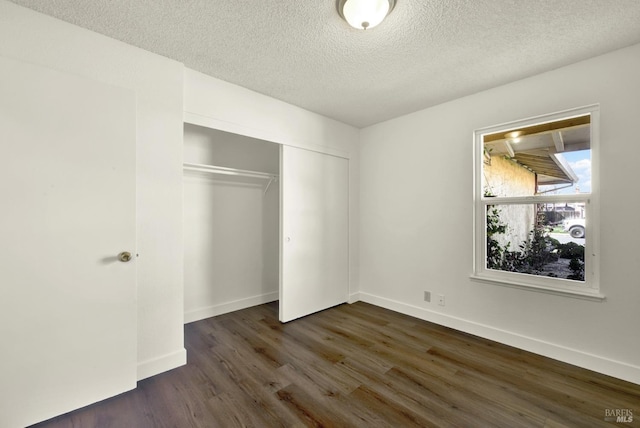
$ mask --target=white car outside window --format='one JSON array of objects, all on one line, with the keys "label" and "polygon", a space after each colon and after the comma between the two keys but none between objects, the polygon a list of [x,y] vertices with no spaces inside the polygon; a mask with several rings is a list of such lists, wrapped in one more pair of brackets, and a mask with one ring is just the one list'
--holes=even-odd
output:
[{"label": "white car outside window", "polygon": [[568,219],[563,221],[563,226],[564,230],[570,234],[574,238],[585,238],[585,219],[579,218],[575,219]]}]

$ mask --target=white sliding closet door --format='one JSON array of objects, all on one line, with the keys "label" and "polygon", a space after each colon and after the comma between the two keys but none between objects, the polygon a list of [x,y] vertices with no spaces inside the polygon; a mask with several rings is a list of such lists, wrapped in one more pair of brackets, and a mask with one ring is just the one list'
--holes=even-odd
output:
[{"label": "white sliding closet door", "polygon": [[346,302],[348,297],[348,159],[287,146],[281,148],[281,254],[279,315],[282,323]]},{"label": "white sliding closet door", "polygon": [[0,358],[0,427],[23,427],[135,388],[136,382],[136,261],[120,262],[117,254],[127,251],[135,254],[135,157],[136,127],[135,94],[130,91],[49,69],[0,57],[0,244],[0,336],[2,343]]}]

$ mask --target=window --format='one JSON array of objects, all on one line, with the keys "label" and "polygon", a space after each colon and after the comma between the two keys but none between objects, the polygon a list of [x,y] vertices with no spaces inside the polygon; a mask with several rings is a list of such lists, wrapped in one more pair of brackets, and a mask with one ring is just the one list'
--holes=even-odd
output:
[{"label": "window", "polygon": [[597,253],[598,233],[597,175],[593,166],[597,164],[599,106],[582,108],[482,129],[475,131],[475,165],[474,198],[475,235],[474,278],[495,283],[601,300],[598,284]]}]

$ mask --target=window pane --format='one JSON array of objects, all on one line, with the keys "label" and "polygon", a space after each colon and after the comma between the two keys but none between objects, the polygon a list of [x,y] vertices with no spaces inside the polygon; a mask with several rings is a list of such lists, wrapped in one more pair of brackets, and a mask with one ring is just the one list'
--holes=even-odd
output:
[{"label": "window pane", "polygon": [[529,204],[499,204],[486,206],[486,268],[548,277],[554,277],[584,282],[585,248],[585,203],[565,202],[567,203]]},{"label": "window pane", "polygon": [[485,195],[509,197],[543,194],[591,193],[591,116],[587,115],[532,126],[513,129],[483,136],[483,191]]}]

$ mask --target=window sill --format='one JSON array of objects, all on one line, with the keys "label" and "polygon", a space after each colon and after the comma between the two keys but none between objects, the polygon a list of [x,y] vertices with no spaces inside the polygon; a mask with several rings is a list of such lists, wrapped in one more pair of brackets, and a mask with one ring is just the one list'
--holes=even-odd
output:
[{"label": "window sill", "polygon": [[503,286],[537,292],[587,300],[602,302],[607,298],[597,290],[587,289],[582,290],[553,287],[542,285],[538,285],[520,282],[511,281],[492,277],[476,275],[469,276],[472,280],[490,284]]}]

